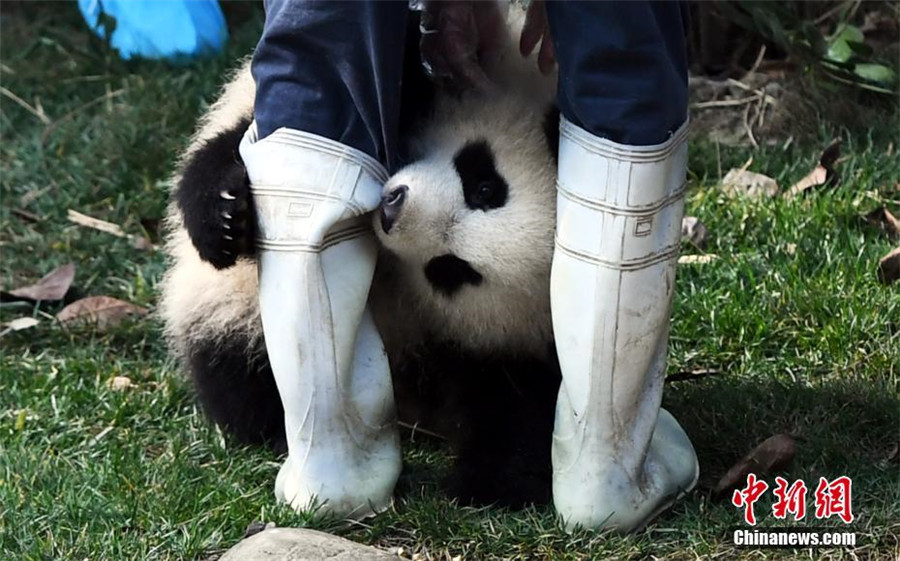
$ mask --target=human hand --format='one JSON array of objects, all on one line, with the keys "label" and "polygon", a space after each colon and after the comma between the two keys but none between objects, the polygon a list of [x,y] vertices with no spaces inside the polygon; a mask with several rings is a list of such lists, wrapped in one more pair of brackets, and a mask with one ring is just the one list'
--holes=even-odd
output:
[{"label": "human hand", "polygon": [[505,19],[500,3],[493,1],[426,0],[417,6],[422,13],[420,27],[422,33],[420,48],[423,65],[429,77],[441,84],[460,89],[489,90],[494,86],[483,70],[484,65],[502,46],[505,36]]},{"label": "human hand", "polygon": [[555,51],[548,25],[544,0],[532,0],[527,10],[525,23],[520,38],[519,50],[522,56],[529,56],[540,41],[541,45],[538,54],[538,68],[544,75],[551,72],[556,62]]}]

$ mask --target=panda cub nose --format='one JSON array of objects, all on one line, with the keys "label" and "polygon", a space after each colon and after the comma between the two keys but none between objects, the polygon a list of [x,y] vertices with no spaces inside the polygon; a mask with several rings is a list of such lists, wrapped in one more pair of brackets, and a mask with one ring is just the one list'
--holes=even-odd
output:
[{"label": "panda cub nose", "polygon": [[409,187],[402,185],[391,190],[382,197],[380,208],[380,216],[381,226],[385,234],[389,233],[391,228],[399,215],[402,206],[405,201]]}]

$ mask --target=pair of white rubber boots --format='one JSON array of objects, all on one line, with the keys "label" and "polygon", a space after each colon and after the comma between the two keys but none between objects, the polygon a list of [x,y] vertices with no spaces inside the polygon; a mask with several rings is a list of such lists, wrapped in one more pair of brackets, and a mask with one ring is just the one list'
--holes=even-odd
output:
[{"label": "pair of white rubber boots", "polygon": [[[669,314],[680,235],[686,165],[686,126],[660,146],[634,147],[611,143],[563,120],[560,143],[556,248],[552,267],[551,298],[554,331],[563,377],[558,399],[553,444],[553,493],[555,506],[568,527],[615,528],[625,532],[642,526],[695,484],[698,472],[696,456],[687,436],[670,414],[660,408],[665,367]],[[260,304],[269,357],[285,410],[288,456],[276,479],[275,496],[298,509],[316,507],[336,516],[362,518],[388,507],[402,465],[395,425],[390,374],[382,343],[365,305],[376,261],[376,248],[365,215],[377,207],[387,173],[377,161],[363,153],[315,135],[282,128],[260,141],[251,127],[239,149],[247,167],[259,220]]]}]

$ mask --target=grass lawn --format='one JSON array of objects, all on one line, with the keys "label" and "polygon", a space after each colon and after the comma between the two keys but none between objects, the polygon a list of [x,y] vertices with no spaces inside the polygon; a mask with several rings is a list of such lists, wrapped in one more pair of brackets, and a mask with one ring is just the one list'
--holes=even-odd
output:
[{"label": "grass lawn", "polygon": [[[689,210],[710,228],[709,252],[721,258],[705,265],[682,265],[672,327],[670,372],[714,368],[719,375],[669,384],[665,402],[691,436],[701,460],[701,485],[644,532],[625,537],[586,531],[565,535],[550,508],[518,512],[458,507],[445,499],[438,482],[449,461],[439,443],[403,435],[406,467],[392,511],[350,528],[312,519],[275,504],[271,490],[280,460],[263,450],[236,448],[201,416],[186,381],[166,353],[158,321],[148,316],[103,333],[90,327],[64,327],[51,320],[61,303],[3,303],[2,321],[33,315],[41,324],[0,339],[0,559],[206,559],[236,543],[253,520],[333,530],[355,540],[419,554],[422,559],[582,559],[811,558],[896,559],[900,554],[900,470],[895,453],[900,437],[900,286],[886,287],[877,283],[874,266],[893,244],[857,217],[881,205],[900,212],[897,111],[889,111],[875,128],[839,129],[823,125],[816,143],[757,149],[720,149],[698,141],[692,153]],[[68,223],[65,211],[71,209],[119,224],[130,234],[153,235],[153,223],[163,215],[172,161],[234,59],[248,53],[262,24],[258,10],[234,5],[228,15],[239,25],[225,57],[187,66],[119,62],[84,30],[73,3],[15,6],[4,3],[0,34],[2,65],[0,249],[0,287],[28,285],[58,265],[75,262],[78,273],[66,301],[88,295],[109,295],[153,309],[164,260],[159,252],[134,249],[129,241]],[[819,477],[852,476],[854,523],[861,544],[854,550],[734,549],[729,530],[741,526],[740,513],[727,502],[712,500],[709,490],[734,461],[766,437],[788,431],[797,437],[797,457],[784,476],[814,486]],[[733,200],[716,188],[719,173],[754,157],[751,169],[770,175],[787,187],[811,170],[823,145],[834,136],[844,137],[841,186],[798,199]],[[106,385],[115,376],[129,376],[134,386],[117,392]],[[756,507],[764,526],[776,526],[765,500]],[[9,91],[33,107],[38,117],[9,99]],[[811,514],[800,525],[822,526]]]}]

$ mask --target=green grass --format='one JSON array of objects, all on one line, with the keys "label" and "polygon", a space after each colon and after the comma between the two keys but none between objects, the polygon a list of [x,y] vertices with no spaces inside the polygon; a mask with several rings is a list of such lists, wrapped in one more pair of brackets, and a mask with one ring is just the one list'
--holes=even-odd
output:
[{"label": "green grass", "polygon": [[[835,134],[845,137],[842,186],[798,200],[726,200],[715,186],[719,173],[754,156],[753,168],[789,185],[812,168],[819,146],[720,150],[698,142],[691,158],[692,186],[688,211],[708,224],[716,262],[680,267],[679,291],[673,316],[670,372],[714,367],[720,375],[669,385],[665,403],[687,429],[701,458],[701,485],[646,531],[625,537],[587,531],[566,535],[549,508],[516,513],[458,507],[447,500],[437,484],[449,461],[439,444],[404,438],[406,468],[394,510],[351,528],[310,519],[275,504],[271,490],[279,459],[262,450],[236,448],[200,416],[187,384],[167,355],[157,320],[147,317],[103,334],[87,327],[65,328],[51,321],[60,304],[2,304],[2,320],[33,314],[42,324],[0,339],[0,559],[202,559],[234,544],[253,520],[331,529],[358,541],[420,553],[426,558],[616,559],[771,558],[794,558],[793,550],[734,550],[728,530],[741,524],[737,510],[710,497],[709,488],[735,460],[767,436],[787,430],[798,437],[798,455],[785,477],[815,482],[820,475],[853,477],[855,529],[863,540],[855,558],[896,558],[900,550],[900,466],[888,456],[900,440],[900,288],[878,285],[873,267],[892,244],[857,218],[881,203],[900,211],[900,159],[887,153],[890,141],[898,145],[896,110],[870,131],[821,128],[821,146]],[[235,31],[227,56],[179,67],[153,62],[122,63],[86,34],[72,4],[4,5],[0,41],[2,86],[45,112],[49,126],[4,96],[0,113],[2,167],[0,216],[1,282],[4,289],[34,280],[58,265],[73,261],[79,269],[69,298],[105,294],[153,307],[164,262],[161,254],[133,249],[128,241],[67,223],[68,207],[121,225],[131,234],[153,235],[153,223],[163,215],[167,176],[199,113],[214,97],[223,72],[250,49],[260,28],[260,12],[241,5],[228,11]],[[107,389],[107,381],[118,374],[130,377],[137,385],[123,392]],[[818,549],[811,558],[851,558],[847,550]],[[14,208],[36,214],[38,222],[26,221]]]}]

